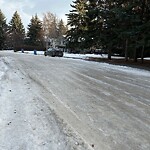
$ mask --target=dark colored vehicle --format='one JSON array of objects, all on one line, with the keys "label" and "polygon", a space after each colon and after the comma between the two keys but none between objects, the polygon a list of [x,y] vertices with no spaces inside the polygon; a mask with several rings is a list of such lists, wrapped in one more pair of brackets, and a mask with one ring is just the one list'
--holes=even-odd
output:
[{"label": "dark colored vehicle", "polygon": [[53,48],[49,48],[45,51],[44,55],[47,56],[56,57],[54,56],[63,57],[63,51],[61,49]]}]

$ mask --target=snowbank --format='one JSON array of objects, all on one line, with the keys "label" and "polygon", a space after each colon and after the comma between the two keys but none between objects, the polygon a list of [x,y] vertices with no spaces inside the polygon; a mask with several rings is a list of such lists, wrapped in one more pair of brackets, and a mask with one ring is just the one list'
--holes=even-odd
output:
[{"label": "snowbank", "polygon": [[[70,58],[74,58],[78,59],[76,58],[82,59],[95,58],[108,58],[108,55],[106,54],[76,54],[64,53],[64,57]],[[122,59],[125,57],[112,56],[112,58],[118,59]]]}]

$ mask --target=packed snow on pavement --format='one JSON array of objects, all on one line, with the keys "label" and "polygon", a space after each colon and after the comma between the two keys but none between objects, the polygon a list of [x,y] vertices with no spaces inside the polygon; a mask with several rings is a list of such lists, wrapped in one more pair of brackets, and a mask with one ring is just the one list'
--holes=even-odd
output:
[{"label": "packed snow on pavement", "polygon": [[0,150],[60,150],[77,150],[75,149],[84,150],[90,150],[90,147],[84,143],[84,141],[78,136],[76,132],[71,131],[71,128],[66,125],[55,113],[54,110],[50,109],[45,101],[37,93],[32,85],[32,81],[29,79],[27,79],[25,75],[21,73],[20,69],[15,66],[11,66],[13,63],[13,59],[9,57],[0,57],[0,112],[1,110],[0,117]]},{"label": "packed snow on pavement", "polygon": [[5,150],[25,150],[29,149],[36,150],[86,150],[90,149],[99,150],[114,150],[118,149],[125,150],[131,149],[142,150],[146,150],[150,149],[150,134],[149,136],[150,128],[150,95],[149,91],[150,87],[150,72],[145,70],[122,66],[112,65],[105,63],[91,62],[78,59],[58,58],[46,57],[42,55],[36,56],[10,52],[2,52],[0,55],[0,110],[0,149]]}]

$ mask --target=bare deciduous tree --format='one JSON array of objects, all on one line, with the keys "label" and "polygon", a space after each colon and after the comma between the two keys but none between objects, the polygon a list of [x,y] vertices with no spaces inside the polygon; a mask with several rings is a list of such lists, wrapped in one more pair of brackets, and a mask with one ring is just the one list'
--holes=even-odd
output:
[{"label": "bare deciduous tree", "polygon": [[48,12],[44,14],[43,21],[43,30],[45,38],[57,38],[58,34],[57,26],[58,22],[58,20],[57,16],[50,12]]}]

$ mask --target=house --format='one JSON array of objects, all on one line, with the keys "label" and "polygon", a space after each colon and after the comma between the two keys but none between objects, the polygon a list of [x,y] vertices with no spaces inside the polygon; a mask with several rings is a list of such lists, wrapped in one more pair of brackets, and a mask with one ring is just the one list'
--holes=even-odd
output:
[{"label": "house", "polygon": [[66,45],[65,39],[65,35],[62,36],[57,38],[48,38],[44,41],[46,41],[46,49],[50,48],[48,47],[52,47],[56,48],[56,47],[60,48],[65,49]]}]

